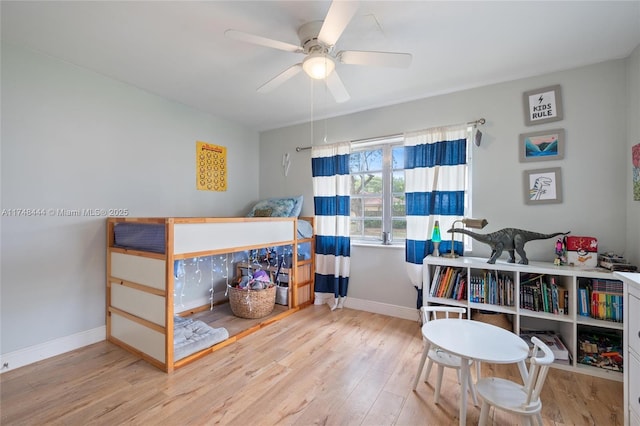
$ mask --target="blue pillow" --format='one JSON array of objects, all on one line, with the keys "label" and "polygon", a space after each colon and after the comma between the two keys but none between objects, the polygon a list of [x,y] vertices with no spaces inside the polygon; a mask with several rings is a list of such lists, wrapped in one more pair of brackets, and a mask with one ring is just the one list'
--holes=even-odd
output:
[{"label": "blue pillow", "polygon": [[256,211],[265,211],[269,209],[271,210],[271,217],[287,217],[291,216],[292,211],[295,206],[295,199],[290,197],[286,198],[273,198],[259,201],[251,210],[248,215],[248,217],[260,217],[256,215]]},{"label": "blue pillow", "polygon": [[292,210],[289,216],[294,217],[298,217],[300,216],[303,204],[303,195],[299,195],[301,196],[295,197],[293,198],[295,202],[294,208]]}]

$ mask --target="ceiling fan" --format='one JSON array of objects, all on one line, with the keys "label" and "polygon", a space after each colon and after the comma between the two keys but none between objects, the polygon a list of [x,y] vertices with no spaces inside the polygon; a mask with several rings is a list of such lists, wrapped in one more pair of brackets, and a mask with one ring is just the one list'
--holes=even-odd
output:
[{"label": "ceiling fan", "polygon": [[336,62],[348,64],[405,68],[410,65],[413,55],[406,53],[350,50],[334,52],[335,44],[355,14],[358,8],[358,2],[354,1],[334,0],[331,5],[324,21],[315,21],[302,25],[298,30],[300,45],[279,41],[232,29],[225,31],[226,36],[238,40],[294,53],[301,53],[306,56],[302,61],[291,66],[258,88],[258,92],[265,93],[271,91],[303,70],[313,79],[323,79],[336,102],[344,102],[351,99],[335,68]]}]

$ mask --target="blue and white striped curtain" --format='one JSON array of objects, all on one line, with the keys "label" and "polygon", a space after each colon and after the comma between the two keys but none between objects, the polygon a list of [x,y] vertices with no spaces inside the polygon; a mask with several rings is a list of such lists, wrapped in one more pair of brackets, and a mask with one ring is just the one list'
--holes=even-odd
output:
[{"label": "blue and white striped curtain", "polygon": [[[468,169],[467,162],[467,126],[435,128],[419,132],[405,134],[405,181],[407,232],[406,245],[406,259],[407,269],[411,282],[419,292],[417,306],[421,307],[422,275],[422,259],[433,252],[431,236],[435,220],[439,221],[442,237],[439,249],[442,254],[451,250],[451,234],[446,232],[456,219],[461,219],[465,214],[466,185]],[[454,241],[454,251],[461,255],[463,251],[462,241]]]},{"label": "blue and white striped curtain", "polygon": [[314,146],[312,150],[312,171],[314,195],[314,208],[316,225],[315,290],[315,304],[328,303],[332,310],[343,307],[348,288],[350,265],[350,191],[349,159],[351,150],[349,142],[330,145]]}]

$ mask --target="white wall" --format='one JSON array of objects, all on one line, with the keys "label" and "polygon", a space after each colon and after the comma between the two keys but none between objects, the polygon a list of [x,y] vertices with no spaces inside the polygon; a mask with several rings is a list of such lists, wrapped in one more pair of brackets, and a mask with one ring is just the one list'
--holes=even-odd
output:
[{"label": "white wall", "polygon": [[[627,113],[627,60],[615,60],[586,67],[469,90],[329,119],[315,123],[313,141],[309,124],[267,131],[260,134],[260,147],[263,164],[276,165],[284,152],[292,152],[293,162],[288,178],[284,178],[279,167],[260,167],[260,196],[276,194],[277,189],[271,183],[281,184],[285,192],[306,194],[303,214],[313,214],[309,150],[295,154],[295,147],[322,143],[325,133],[329,142],[367,138],[486,118],[487,124],[481,128],[484,134],[480,148],[473,146],[473,216],[488,218],[489,224],[482,232],[492,232],[509,226],[546,233],[571,230],[572,234],[598,237],[600,251],[624,252],[627,248],[627,194],[628,166],[627,120],[633,119]],[[403,263],[404,249],[398,248],[398,253],[371,247],[353,246],[352,270],[348,295],[383,303],[395,302],[404,306],[415,306],[415,290],[410,286]],[[564,104],[565,119],[558,122],[528,127],[524,125],[522,92],[560,83]],[[518,135],[521,133],[562,127],[566,132],[565,159],[533,163],[520,163],[518,159]],[[524,203],[522,171],[555,166],[562,168],[564,200],[561,204],[531,206]],[[554,239],[529,242],[525,247],[530,260],[552,261],[554,255]],[[472,254],[488,258],[490,250],[487,245],[476,243]],[[361,258],[367,267],[356,264]]]},{"label": "white wall", "polygon": [[626,187],[627,211],[627,247],[625,253],[627,260],[631,261],[636,266],[640,267],[640,201],[633,201],[632,169],[630,158],[632,145],[640,144],[640,44],[627,59],[627,67],[628,71],[627,78],[628,107],[627,122],[628,136],[627,134],[628,146],[624,152],[624,167],[627,172],[625,179],[627,183]]},{"label": "white wall", "polygon": [[[422,100],[316,122],[312,139],[309,125],[298,125],[259,134],[77,67],[28,51],[2,44],[1,209],[38,208],[48,209],[127,208],[132,216],[231,216],[241,214],[257,199],[270,196],[303,194],[306,199],[302,215],[313,215],[310,151],[295,152],[295,147],[322,143],[325,133],[328,141],[361,139],[486,117],[482,146],[474,149],[474,215],[489,218],[487,233],[510,225],[543,232],[570,230],[574,233],[598,237],[601,250],[635,253],[631,260],[640,265],[638,213],[640,206],[630,195],[629,147],[640,141],[640,49],[627,59]],[[105,218],[45,216],[35,217],[1,217],[0,334],[0,355],[105,327]],[[404,307],[415,307],[415,292],[406,278],[403,247],[353,247],[350,298]],[[218,193],[195,191],[194,171],[196,139],[228,147],[229,191]],[[560,162],[519,164],[516,138],[521,132],[562,127],[567,131],[566,158]],[[557,83],[562,85],[566,119],[550,125],[524,127],[521,92]],[[525,207],[522,192],[522,170],[539,167],[562,166],[565,194],[563,204]],[[532,259],[552,259],[552,242],[530,242],[526,248]],[[284,152],[290,152],[292,164],[287,178],[280,165]],[[487,256],[489,248],[477,243],[475,255]]]},{"label": "white wall", "polygon": [[[1,209],[41,209],[126,208],[131,216],[233,216],[245,213],[248,206],[257,200],[257,164],[258,133],[216,118],[81,68],[3,43],[2,50]],[[1,350],[2,354],[105,326],[105,276],[106,236],[105,217],[64,217],[48,215],[35,217],[1,217]],[[197,140],[225,146],[228,150],[228,190],[224,192],[196,191],[195,186],[195,144]]]}]

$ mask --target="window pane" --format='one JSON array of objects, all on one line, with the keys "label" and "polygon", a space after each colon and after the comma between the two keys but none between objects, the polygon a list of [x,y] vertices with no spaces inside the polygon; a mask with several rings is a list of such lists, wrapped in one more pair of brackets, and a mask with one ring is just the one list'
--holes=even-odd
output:
[{"label": "window pane", "polygon": [[399,169],[404,169],[404,146],[400,145],[398,146],[393,147],[392,152],[392,165],[391,165],[394,170]]},{"label": "window pane", "polygon": [[406,239],[406,219],[402,218],[404,219],[394,219],[393,222],[393,226],[392,235],[393,239]]},{"label": "window pane", "polygon": [[364,192],[368,194],[382,194],[383,185],[382,180],[382,173],[368,173],[364,178]]},{"label": "window pane", "polygon": [[366,168],[363,170],[370,171],[378,171],[382,169],[383,165],[383,152],[382,148],[373,150],[365,151],[364,159]]},{"label": "window pane", "polygon": [[354,218],[362,218],[364,214],[363,205],[363,200],[359,197],[352,197],[351,200],[350,205],[351,217]]},{"label": "window pane", "polygon": [[373,217],[382,218],[383,212],[382,199],[379,197],[369,197],[364,200],[364,216],[369,217]]},{"label": "window pane", "polygon": [[394,218],[398,216],[406,216],[406,212],[405,195],[404,193],[393,194],[392,215]]},{"label": "window pane", "polygon": [[380,149],[359,151],[353,152],[350,156],[350,172],[352,173],[372,171],[378,171],[382,170],[383,160],[383,151],[381,147]]},{"label": "window pane", "polygon": [[363,190],[364,175],[358,174],[352,174],[351,177],[351,194],[361,194]]},{"label": "window pane", "polygon": [[392,191],[395,193],[400,192],[404,193],[405,189],[405,176],[404,171],[397,171],[393,173]]},{"label": "window pane", "polygon": [[359,220],[353,220],[353,218],[350,222],[350,231],[351,237],[362,237],[364,234],[364,229],[363,222]]},{"label": "window pane", "polygon": [[369,218],[364,221],[364,235],[367,236],[379,238],[381,237],[382,227],[382,219],[369,219]]},{"label": "window pane", "polygon": [[356,173],[362,171],[361,167],[362,161],[362,152],[352,152],[350,155],[350,161],[349,163],[350,173]]}]

